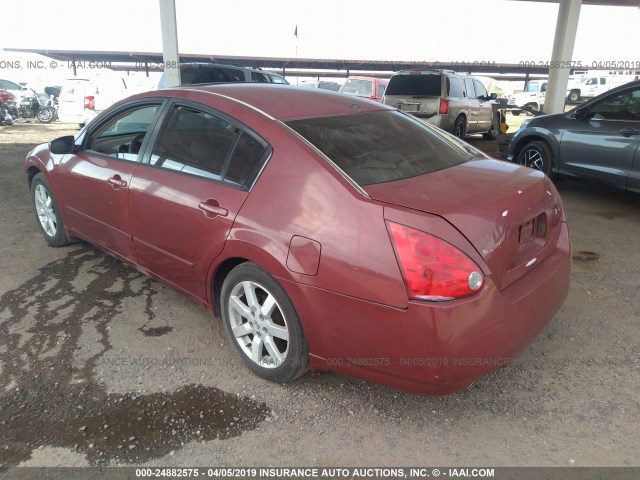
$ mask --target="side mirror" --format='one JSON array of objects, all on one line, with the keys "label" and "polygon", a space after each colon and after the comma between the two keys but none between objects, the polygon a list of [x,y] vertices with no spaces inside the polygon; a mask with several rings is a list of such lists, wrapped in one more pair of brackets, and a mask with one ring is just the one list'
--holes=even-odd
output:
[{"label": "side mirror", "polygon": [[495,93],[491,93],[490,96],[490,98],[493,100],[497,100],[497,93],[493,92]]},{"label": "side mirror", "polygon": [[578,107],[575,112],[575,118],[578,119],[588,119],[588,113],[586,108],[582,107]]},{"label": "side mirror", "polygon": [[67,154],[74,153],[76,147],[75,142],[74,136],[64,136],[56,139],[50,142],[50,149],[51,153],[58,154]]}]

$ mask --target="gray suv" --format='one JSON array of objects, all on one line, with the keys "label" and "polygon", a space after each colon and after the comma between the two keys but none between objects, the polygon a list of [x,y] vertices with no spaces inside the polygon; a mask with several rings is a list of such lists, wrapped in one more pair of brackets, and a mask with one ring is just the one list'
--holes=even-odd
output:
[{"label": "gray suv", "polygon": [[460,138],[464,138],[467,134],[482,133],[485,139],[495,139],[492,103],[496,95],[489,96],[485,87],[476,77],[461,75],[449,70],[410,70],[396,73],[390,79],[385,92],[384,103],[411,114],[445,130],[453,133]]},{"label": "gray suv", "polygon": [[550,176],[555,175],[576,177],[596,181],[631,191],[640,192],[640,81],[633,81],[603,94],[565,113],[540,116],[525,120],[511,141],[507,159],[541,171]]}]

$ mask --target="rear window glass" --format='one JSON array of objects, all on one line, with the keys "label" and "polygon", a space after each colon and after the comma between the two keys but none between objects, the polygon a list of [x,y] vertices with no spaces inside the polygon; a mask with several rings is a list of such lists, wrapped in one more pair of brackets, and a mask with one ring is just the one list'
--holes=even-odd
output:
[{"label": "rear window glass", "polygon": [[453,77],[449,77],[447,80],[447,88],[449,97],[463,97],[463,91],[462,84],[459,78]]},{"label": "rear window glass", "polygon": [[373,82],[369,80],[357,79],[348,79],[342,88],[342,92],[345,93],[355,94],[356,95],[366,97],[371,97],[373,94]]},{"label": "rear window glass", "polygon": [[391,78],[387,86],[386,95],[413,95],[436,96],[441,96],[441,75],[396,75]]},{"label": "rear window glass", "polygon": [[357,114],[296,120],[286,123],[321,151],[360,186],[388,182],[416,176],[447,168],[465,162],[474,156],[469,150],[462,148],[446,136],[401,113],[392,111]]}]

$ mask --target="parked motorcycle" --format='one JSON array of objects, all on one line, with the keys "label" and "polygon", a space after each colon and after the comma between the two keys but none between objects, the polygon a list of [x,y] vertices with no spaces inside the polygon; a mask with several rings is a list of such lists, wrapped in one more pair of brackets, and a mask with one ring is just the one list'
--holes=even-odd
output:
[{"label": "parked motorcycle", "polygon": [[4,126],[8,126],[12,125],[15,121],[17,117],[17,110],[15,104],[15,99],[14,95],[9,92],[5,90],[0,90],[0,125]]},{"label": "parked motorcycle", "polygon": [[53,96],[48,96],[44,94],[38,94],[35,90],[31,89],[31,93],[23,96],[18,108],[18,113],[21,118],[30,118],[35,117],[42,123],[49,123],[54,120],[57,112],[56,103]]}]

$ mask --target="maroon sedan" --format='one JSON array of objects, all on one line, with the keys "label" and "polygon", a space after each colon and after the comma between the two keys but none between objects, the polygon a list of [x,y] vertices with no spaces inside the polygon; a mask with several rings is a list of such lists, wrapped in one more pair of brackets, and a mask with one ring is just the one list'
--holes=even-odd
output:
[{"label": "maroon sedan", "polygon": [[38,224],[49,245],[60,246],[76,239],[86,240],[221,315],[231,342],[250,370],[263,378],[284,383],[312,370],[332,370],[416,393],[443,394],[465,389],[479,377],[505,364],[526,347],[558,310],[567,294],[570,275],[570,240],[562,202],[554,186],[542,172],[491,159],[455,137],[386,106],[335,93],[284,86],[238,84],[183,88],[150,92],[121,101],[95,119],[74,137],[62,137],[29,152],[25,167]]}]

